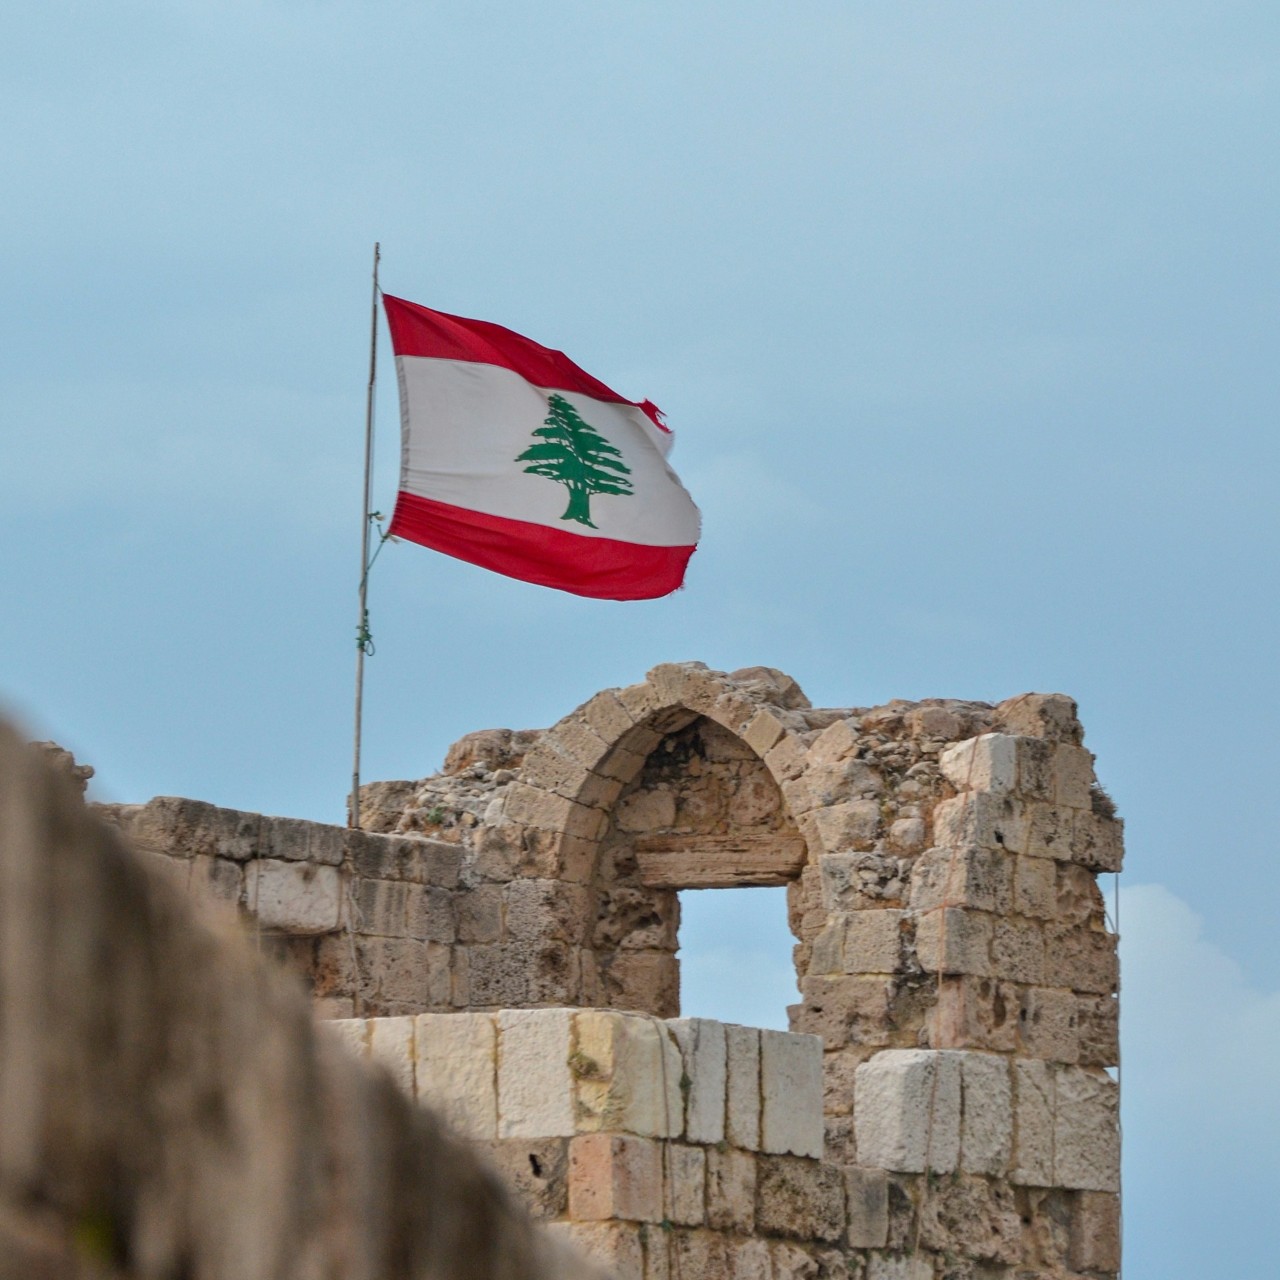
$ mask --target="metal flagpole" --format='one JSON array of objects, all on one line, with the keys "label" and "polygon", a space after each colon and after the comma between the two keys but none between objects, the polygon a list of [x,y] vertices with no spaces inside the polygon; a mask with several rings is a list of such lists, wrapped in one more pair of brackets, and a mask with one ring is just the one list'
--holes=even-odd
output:
[{"label": "metal flagpole", "polygon": [[373,261],[370,358],[366,403],[366,420],[360,579],[354,719],[354,741],[352,787],[349,826],[360,829],[360,779],[364,659],[370,647],[367,601],[371,508],[374,397],[376,374],[380,244],[375,242]]}]

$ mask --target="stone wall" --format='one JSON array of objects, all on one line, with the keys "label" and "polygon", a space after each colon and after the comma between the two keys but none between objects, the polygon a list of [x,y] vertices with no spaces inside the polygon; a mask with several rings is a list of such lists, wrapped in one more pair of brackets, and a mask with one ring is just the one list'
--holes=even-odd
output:
[{"label": "stone wall", "polygon": [[205,920],[85,809],[76,784],[0,725],[0,1276],[17,1280],[411,1280],[547,1280],[588,1276],[587,1264],[532,1224],[487,1165],[428,1111],[406,1100],[386,1074],[367,1068],[318,1031],[298,984],[264,964],[239,926]]},{"label": "stone wall", "polygon": [[[678,889],[786,883],[801,1001],[789,1011],[792,1029],[822,1046],[823,1166],[841,1171],[846,1221],[837,1241],[818,1234],[794,1244],[820,1269],[833,1250],[877,1280],[968,1280],[1105,1275],[1118,1270],[1118,1181],[1116,953],[1096,875],[1120,868],[1122,827],[1096,779],[1073,701],[1061,695],[1023,695],[999,704],[936,700],[871,708],[813,709],[793,679],[763,667],[725,674],[685,663],[655,668],[642,684],[598,694],[549,730],[471,734],[452,749],[440,776],[365,787],[361,808],[371,831],[351,832],[159,801],[114,816],[194,890],[237,899],[265,940],[302,971],[325,1012],[340,1018],[390,1016],[551,1008],[627,1009],[667,1020],[678,1012]],[[884,1229],[850,1237],[854,1184],[885,1202]]]}]

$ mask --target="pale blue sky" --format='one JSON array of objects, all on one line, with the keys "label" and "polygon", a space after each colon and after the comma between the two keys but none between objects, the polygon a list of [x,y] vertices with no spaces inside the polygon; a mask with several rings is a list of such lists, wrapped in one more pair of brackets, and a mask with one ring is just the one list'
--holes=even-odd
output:
[{"label": "pale blue sky", "polygon": [[[389,292],[506,324],[563,350],[619,391],[660,403],[679,436],[673,460],[704,509],[706,536],[683,593],[654,604],[603,605],[515,584],[405,545],[387,550],[374,575],[367,776],[423,776],[469,728],[548,724],[599,687],[630,682],[664,659],[782,666],[822,705],[1059,689],[1078,697],[1100,772],[1130,824],[1125,891],[1128,1278],[1270,1277],[1265,1225],[1280,1190],[1280,1111],[1268,1086],[1280,1045],[1279,867],[1272,803],[1278,761],[1274,520],[1280,11],[1264,3],[474,3],[153,3],[31,5],[9,16],[0,61],[4,329],[0,442],[0,697],[31,726],[99,766],[102,797],[191,794],[243,807],[337,820],[347,783],[369,256],[379,237]],[[390,378],[379,394],[378,504],[394,494],[396,411]],[[742,937],[711,914],[693,940],[706,956]],[[782,935],[756,963],[763,992],[786,949]]]}]

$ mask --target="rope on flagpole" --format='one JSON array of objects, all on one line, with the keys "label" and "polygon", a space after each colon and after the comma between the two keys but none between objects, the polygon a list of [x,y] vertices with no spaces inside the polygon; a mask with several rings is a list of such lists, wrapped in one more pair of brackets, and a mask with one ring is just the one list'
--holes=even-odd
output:
[{"label": "rope on flagpole", "polygon": [[[354,723],[353,766],[349,826],[354,829],[360,829],[360,779],[364,661],[367,653],[374,651],[368,625],[367,591],[369,570],[372,564],[369,551],[370,527],[372,521],[371,494],[374,429],[374,402],[376,379],[380,244],[375,242],[373,258],[369,374],[367,387],[362,529],[361,538],[361,574],[359,584],[359,607],[357,629],[357,654]],[[379,544],[379,551],[386,538],[384,533]]]}]

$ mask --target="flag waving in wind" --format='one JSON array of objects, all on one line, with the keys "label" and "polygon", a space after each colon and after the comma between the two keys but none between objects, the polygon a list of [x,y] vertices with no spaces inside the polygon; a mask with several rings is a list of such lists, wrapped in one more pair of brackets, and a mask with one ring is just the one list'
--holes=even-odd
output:
[{"label": "flag waving in wind", "polygon": [[400,487],[389,533],[512,577],[588,597],[625,600],[660,597],[679,588],[699,535],[700,513],[665,459],[674,439],[652,403],[627,401],[561,354],[495,324],[457,317],[383,295],[400,385],[402,436]]}]

